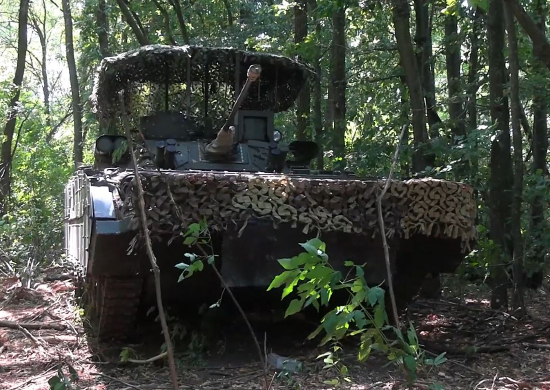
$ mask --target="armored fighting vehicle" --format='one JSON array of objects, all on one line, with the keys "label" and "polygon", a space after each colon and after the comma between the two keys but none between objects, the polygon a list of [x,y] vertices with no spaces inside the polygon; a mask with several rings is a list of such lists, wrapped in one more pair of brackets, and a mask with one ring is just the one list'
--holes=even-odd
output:
[{"label": "armored fighting vehicle", "polygon": [[[197,251],[185,245],[183,235],[194,222],[206,221],[211,232],[215,263],[230,288],[236,291],[265,291],[275,275],[282,271],[277,259],[295,256],[301,251],[300,244],[317,235],[325,242],[330,260],[335,268],[342,267],[347,259],[363,265],[368,283],[386,285],[385,261],[375,202],[385,180],[362,178],[347,172],[314,170],[311,163],[320,150],[313,141],[286,142],[274,126],[276,114],[290,109],[312,72],[306,64],[281,56],[233,49],[189,46],[176,47],[152,45],[103,59],[95,81],[92,100],[103,134],[95,141],[94,164],[76,169],[65,190],[65,231],[67,256],[81,267],[86,285],[87,309],[101,338],[120,338],[131,334],[139,310],[154,302],[153,277],[140,233],[137,191],[130,150],[135,150],[139,161],[139,177],[144,188],[148,228],[152,238],[153,249],[161,270],[163,298],[168,302],[217,301],[222,288],[210,267],[178,283],[179,272],[175,265],[188,259],[183,254]],[[397,299],[403,305],[415,295],[427,277],[455,271],[475,237],[474,219],[476,211],[472,188],[466,184],[432,179],[393,180],[383,200],[383,212]],[[125,145],[123,118],[132,130],[134,145]]]}]

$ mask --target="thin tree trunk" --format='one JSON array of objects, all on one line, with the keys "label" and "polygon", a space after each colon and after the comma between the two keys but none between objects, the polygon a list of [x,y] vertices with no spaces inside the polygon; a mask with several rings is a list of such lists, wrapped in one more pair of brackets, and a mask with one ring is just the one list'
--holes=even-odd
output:
[{"label": "thin tree trunk", "polygon": [[[298,97],[296,110],[297,120],[297,140],[305,140],[309,138],[308,134],[310,114],[310,87],[309,82],[306,82]],[[297,46],[303,42],[307,36],[308,32],[307,15],[307,4],[306,0],[298,0],[294,8],[294,41]]]},{"label": "thin tree trunk", "polygon": [[414,148],[412,166],[412,171],[417,172],[422,171],[428,166],[429,160],[428,155],[424,152],[427,148],[426,142],[428,140],[426,128],[425,106],[422,91],[421,81],[419,75],[410,34],[410,9],[407,0],[392,0],[393,9],[392,9],[395,32],[400,58],[400,63],[404,70],[409,93],[410,104],[412,112],[413,140]]},{"label": "thin tree trunk", "polygon": [[46,124],[49,130],[52,126],[51,119],[50,94],[50,90],[47,69],[47,48],[46,35],[46,9],[44,3],[44,10],[43,19],[39,21],[36,17],[31,17],[31,24],[38,36],[41,47],[41,58],[40,63],[42,79],[42,83],[44,106],[44,110],[46,118]]},{"label": "thin tree trunk", "polygon": [[508,52],[510,76],[510,92],[511,118],[513,137],[513,155],[514,175],[513,198],[511,213],[511,221],[513,245],[513,268],[514,290],[512,301],[512,309],[520,311],[524,315],[526,314],[524,304],[523,287],[523,242],[521,230],[521,212],[523,189],[523,161],[522,136],[520,124],[521,108],[519,93],[519,70],[518,45],[515,24],[515,20],[508,4],[505,6],[505,14],[506,26],[508,33]]},{"label": "thin tree trunk", "polygon": [[416,60],[421,80],[426,107],[427,119],[430,137],[435,138],[439,137],[439,128],[442,122],[437,112],[435,90],[435,79],[433,66],[432,31],[432,26],[428,0],[415,0],[414,3],[416,19],[416,26],[415,41],[417,48]]},{"label": "thin tree trunk", "polygon": [[162,15],[163,16],[165,32],[168,40],[172,45],[176,45],[176,42],[173,36],[173,35],[170,22],[170,16],[166,10],[160,3],[158,0],[152,0],[158,10]]},{"label": "thin tree trunk", "polygon": [[229,0],[222,0],[222,1],[227,12],[228,27],[230,27],[233,25],[234,21],[233,14],[231,9],[231,5],[229,2]]},{"label": "thin tree trunk", "polygon": [[11,171],[13,155],[12,150],[13,139],[17,118],[17,107],[19,100],[26,62],[27,46],[27,31],[29,4],[29,0],[21,0],[20,3],[18,17],[18,53],[15,73],[13,81],[14,89],[12,98],[10,100],[7,116],[7,121],[4,129],[2,146],[1,151],[0,178],[0,216],[6,215],[7,210],[7,199],[11,190]]},{"label": "thin tree trunk", "polygon": [[504,93],[504,85],[506,81],[504,53],[504,25],[503,0],[491,0],[488,15],[490,106],[491,119],[496,125],[496,135],[491,143],[490,160],[489,203],[490,236],[500,250],[500,257],[491,272],[492,285],[491,308],[508,308],[507,287],[507,277],[505,266],[510,260],[512,249],[512,244],[510,240],[510,226],[509,219],[512,202],[511,192],[513,187],[512,164],[510,153],[509,112],[508,107],[508,100]]},{"label": "thin tree trunk", "polygon": [[[315,77],[313,81],[313,123],[315,140],[319,147],[319,152],[316,165],[317,169],[322,170],[324,167],[323,148],[324,150],[323,133],[323,123],[321,106],[322,96],[321,79],[322,81],[321,54],[321,50],[318,44],[314,48],[314,51],[312,65],[315,71]],[[309,0],[310,10],[315,28],[315,32],[317,43],[319,43],[319,39],[321,32],[321,25],[318,19],[318,6],[316,0]]]},{"label": "thin tree trunk", "polygon": [[148,37],[148,33],[146,28],[142,24],[138,14],[133,10],[130,4],[130,1],[128,0],[123,0],[128,8],[129,11],[132,15],[137,25],[141,31],[143,35],[143,36]]},{"label": "thin tree trunk", "polygon": [[116,0],[119,7],[122,13],[124,18],[132,30],[138,41],[140,45],[144,46],[151,44],[148,38],[143,32],[140,28],[139,25],[124,0]]},{"label": "thin tree trunk", "polygon": [[[480,45],[479,40],[479,36],[481,29],[481,11],[477,8],[474,12],[472,23],[473,23],[470,38],[470,53],[469,62],[468,85],[469,98],[467,103],[468,123],[468,128],[466,132],[477,131],[477,100],[478,82],[479,60],[479,49]],[[474,181],[474,186],[478,187],[478,182],[479,161],[476,155],[471,160],[470,176]],[[477,150],[477,141],[475,146]]]},{"label": "thin tree trunk", "polygon": [[331,48],[331,80],[333,95],[332,104],[334,127],[332,137],[332,143],[334,154],[336,160],[334,165],[336,169],[344,169],[346,165],[345,156],[346,109],[346,75],[345,70],[346,58],[345,9],[343,6],[335,10],[332,17],[333,27],[333,38]]},{"label": "thin tree trunk", "polygon": [[465,130],[463,114],[463,102],[460,96],[462,91],[460,79],[461,62],[460,53],[461,45],[458,39],[457,19],[456,15],[447,15],[445,19],[445,41],[447,82],[449,103],[448,106],[451,129],[453,136],[457,137],[465,135]]},{"label": "thin tree trunk", "polygon": [[[107,12],[106,4],[105,0],[98,0],[97,7],[95,12],[96,22],[96,29],[98,33],[98,41],[100,53],[103,59],[104,58],[111,56],[109,45],[109,24]],[[112,124],[112,120],[99,117],[99,125],[101,133],[111,133],[110,129]]]},{"label": "thin tree trunk", "polygon": [[62,8],[64,17],[65,31],[65,39],[66,55],[70,80],[72,101],[74,128],[74,139],[73,156],[75,169],[83,160],[83,135],[82,116],[78,77],[74,53],[73,38],[73,30],[72,17],[70,5],[70,0],[62,0]]},{"label": "thin tree trunk", "polygon": [[[533,92],[533,104],[532,108],[534,116],[533,122],[532,145],[533,160],[531,168],[531,174],[539,174],[545,177],[549,174],[546,163],[548,148],[548,139],[547,116],[548,112],[547,93],[547,85],[535,84]],[[530,214],[531,218],[530,225],[530,234],[532,238],[532,244],[530,247],[529,256],[532,263],[538,265],[542,268],[544,264],[547,249],[543,242],[544,231],[547,226],[544,216],[544,211],[547,207],[547,203],[544,196],[538,194],[534,197],[531,207]],[[545,0],[537,0],[535,3],[535,12],[538,17],[537,25],[544,35],[546,31],[546,9]],[[544,64],[542,63],[535,50],[533,50],[533,69],[536,74],[544,74]],[[536,277],[532,278],[536,287],[540,287],[542,283],[543,273],[541,269],[536,270]]]},{"label": "thin tree trunk", "polygon": [[109,32],[109,27],[105,0],[98,0],[97,8],[95,13],[96,15],[96,22],[98,37],[99,48],[102,58],[109,57],[111,54],[109,48],[109,42],[108,38]]},{"label": "thin tree trunk", "polygon": [[530,37],[533,44],[533,49],[539,59],[550,69],[550,44],[546,38],[545,33],[541,30],[537,24],[525,11],[521,4],[516,0],[503,0],[510,6],[510,10],[524,30]]},{"label": "thin tree trunk", "polygon": [[180,0],[169,0],[176,14],[177,19],[183,39],[184,43],[188,46],[190,44],[190,40],[185,20],[183,16],[183,12],[181,7]]}]

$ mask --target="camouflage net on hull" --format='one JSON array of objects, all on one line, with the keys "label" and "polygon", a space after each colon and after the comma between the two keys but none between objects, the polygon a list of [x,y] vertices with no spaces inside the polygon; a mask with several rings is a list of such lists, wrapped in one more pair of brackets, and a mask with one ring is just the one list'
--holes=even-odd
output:
[{"label": "camouflage net on hull", "polygon": [[[153,236],[176,236],[185,231],[190,224],[205,218],[212,229],[222,230],[232,223],[237,223],[244,229],[250,217],[270,219],[275,227],[281,223],[289,223],[306,233],[317,229],[321,231],[337,231],[375,235],[378,231],[376,196],[383,189],[384,181],[371,180],[304,177],[279,175],[242,174],[169,171],[164,173],[146,172],[141,173],[149,224]],[[408,238],[415,234],[462,240],[463,250],[469,250],[471,241],[476,239],[475,219],[476,211],[472,188],[464,184],[433,179],[418,179],[405,181],[393,181],[382,202],[387,237],[395,235]],[[133,210],[137,200],[131,173],[125,172],[112,177],[118,184],[121,195],[119,206],[121,216],[134,218],[134,228],[138,223]]]}]

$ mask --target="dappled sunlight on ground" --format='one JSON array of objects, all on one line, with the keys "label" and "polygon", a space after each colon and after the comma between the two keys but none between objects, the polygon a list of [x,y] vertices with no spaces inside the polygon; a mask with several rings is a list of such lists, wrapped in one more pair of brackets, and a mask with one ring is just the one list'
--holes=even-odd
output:
[{"label": "dappled sunlight on ground", "polygon": [[[147,359],[159,353],[162,342],[157,323],[148,324],[154,328],[143,331],[146,337],[124,345],[100,344],[87,332],[81,319],[71,283],[67,281],[44,282],[32,289],[26,289],[13,280],[0,280],[0,321],[28,322],[54,325],[57,329],[28,329],[0,327],[0,389],[49,390],[48,380],[58,374],[59,367],[68,378],[70,366],[75,368],[80,389],[110,390],[138,388],[144,390],[171,389],[166,363],[163,359],[147,364],[120,363],[120,352],[126,347],[134,359]],[[446,389],[533,389],[550,390],[544,382],[550,380],[550,312],[547,305],[549,295],[542,292],[527,293],[530,319],[519,320],[509,314],[489,309],[486,297],[446,297],[437,301],[420,300],[410,306],[402,322],[412,321],[427,352],[436,355],[446,350],[449,360],[441,366],[421,369],[415,389],[432,389],[436,381]],[[306,336],[314,327],[311,321],[296,319],[267,325],[259,319],[253,323],[258,338],[266,340],[266,350],[299,360],[306,367],[300,373],[284,374],[270,369],[268,375],[274,389],[405,389],[401,368],[394,365],[388,366],[385,356],[374,353],[365,363],[357,363],[354,340],[344,341],[340,359],[350,370],[345,379],[336,369],[323,369],[323,362],[316,358],[328,349],[307,341]],[[232,318],[222,323],[218,341],[203,334],[189,334],[177,343],[177,362],[181,389],[262,389],[263,373],[249,334],[239,321]]]}]

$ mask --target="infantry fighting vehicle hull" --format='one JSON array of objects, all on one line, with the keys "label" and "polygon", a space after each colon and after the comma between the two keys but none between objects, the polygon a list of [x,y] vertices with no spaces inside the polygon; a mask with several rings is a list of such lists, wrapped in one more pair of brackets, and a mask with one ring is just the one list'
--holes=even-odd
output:
[{"label": "infantry fighting vehicle hull", "polygon": [[[78,168],[66,187],[65,230],[67,255],[81,266],[86,285],[87,308],[101,338],[120,338],[131,334],[139,310],[154,301],[153,277],[141,238],[135,181],[129,151],[135,149],[139,159],[139,176],[145,191],[147,222],[162,277],[163,299],[174,302],[211,302],[218,299],[221,287],[210,267],[178,283],[179,270],[174,265],[186,260],[184,253],[198,251],[185,245],[183,235],[192,223],[206,220],[212,235],[212,249],[217,256],[215,264],[230,287],[236,290],[258,289],[264,291],[281,269],[277,259],[295,256],[300,249],[298,244],[318,235],[325,243],[334,268],[342,267],[346,259],[364,265],[368,283],[385,285],[386,275],[382,242],[378,227],[375,199],[384,184],[383,180],[361,178],[349,173],[312,170],[309,163],[317,156],[318,148],[314,142],[296,141],[286,145],[274,127],[274,114],[290,109],[311,71],[306,65],[284,57],[229,49],[193,47],[147,46],[118,56],[104,59],[99,70],[92,99],[105,134],[96,140],[94,165]],[[383,212],[397,298],[402,305],[412,298],[427,277],[456,270],[475,236],[475,207],[472,188],[464,184],[431,179],[392,181],[383,203]],[[124,129],[121,118],[127,118],[135,139],[132,148],[124,147]]]}]

